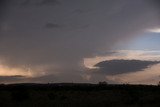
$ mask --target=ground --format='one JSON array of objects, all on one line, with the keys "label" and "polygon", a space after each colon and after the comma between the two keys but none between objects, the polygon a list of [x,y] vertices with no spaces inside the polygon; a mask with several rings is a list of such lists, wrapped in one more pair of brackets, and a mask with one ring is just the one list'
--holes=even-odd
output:
[{"label": "ground", "polygon": [[120,85],[98,84],[83,84],[64,83],[60,84],[21,84],[3,85],[5,84],[0,85],[0,107],[160,107],[160,86],[146,85]]}]

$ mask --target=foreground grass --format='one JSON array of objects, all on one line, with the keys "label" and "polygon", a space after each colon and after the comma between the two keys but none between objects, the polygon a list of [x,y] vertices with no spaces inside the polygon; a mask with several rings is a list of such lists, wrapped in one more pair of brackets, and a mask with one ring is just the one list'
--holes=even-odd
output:
[{"label": "foreground grass", "polygon": [[155,86],[133,85],[106,85],[86,84],[14,84],[10,85],[0,85],[0,107],[160,107],[160,88],[159,86]]}]

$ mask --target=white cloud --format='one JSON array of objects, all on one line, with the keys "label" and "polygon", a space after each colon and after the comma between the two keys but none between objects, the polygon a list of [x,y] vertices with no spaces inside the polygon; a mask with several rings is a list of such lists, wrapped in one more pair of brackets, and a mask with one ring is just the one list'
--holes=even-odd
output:
[{"label": "white cloud", "polygon": [[19,75],[27,77],[32,77],[33,75],[30,69],[28,68],[11,68],[7,66],[3,65],[0,65],[0,76],[10,76]]},{"label": "white cloud", "polygon": [[160,33],[160,28],[156,28],[154,29],[150,29],[147,31],[154,33]]}]

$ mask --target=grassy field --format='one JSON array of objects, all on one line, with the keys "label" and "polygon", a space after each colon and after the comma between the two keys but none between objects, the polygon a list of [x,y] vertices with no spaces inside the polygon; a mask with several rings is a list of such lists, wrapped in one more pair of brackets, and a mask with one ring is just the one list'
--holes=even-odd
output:
[{"label": "grassy field", "polygon": [[160,86],[134,85],[111,85],[89,84],[75,84],[69,83],[71,84],[24,84],[0,85],[0,107],[160,107]]}]

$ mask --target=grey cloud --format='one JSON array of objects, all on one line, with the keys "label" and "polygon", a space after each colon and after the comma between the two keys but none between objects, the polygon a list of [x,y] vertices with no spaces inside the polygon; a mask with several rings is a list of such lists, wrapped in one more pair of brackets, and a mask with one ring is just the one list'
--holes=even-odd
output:
[{"label": "grey cloud", "polygon": [[55,80],[56,80],[54,75],[48,75],[37,77],[27,77],[19,75],[15,75],[13,76],[0,76],[0,83],[33,83],[31,82],[38,83],[42,83],[55,82]]},{"label": "grey cloud", "polygon": [[5,0],[1,0],[0,3],[0,13],[4,11],[4,8],[6,4],[6,1]]},{"label": "grey cloud", "polygon": [[0,83],[15,83],[22,82],[26,77],[19,75],[15,75],[13,76],[0,76]]},{"label": "grey cloud", "polygon": [[31,0],[26,0],[22,2],[21,5],[30,5],[31,4]]},{"label": "grey cloud", "polygon": [[[157,7],[159,9],[160,9],[160,1],[158,0],[153,0],[149,2],[151,3]],[[159,11],[159,12],[160,12],[160,11]]]},{"label": "grey cloud", "polygon": [[107,61],[104,61],[99,63],[95,65],[95,67],[99,67],[99,69],[95,72],[98,73],[103,73],[108,75],[112,75],[126,73],[140,71],[145,69],[153,65],[160,63],[159,61],[151,61],[135,60],[111,60]]},{"label": "grey cloud", "polygon": [[51,75],[53,74],[49,75],[46,75],[38,77],[31,78],[27,79],[31,82],[34,81],[34,82],[45,83],[52,82],[53,83],[68,82],[68,83],[75,82],[79,82],[77,83],[81,82],[85,82],[85,81],[79,74],[69,73],[62,73],[58,75]]},{"label": "grey cloud", "polygon": [[38,6],[47,5],[47,6],[51,5],[51,6],[55,5],[60,4],[60,1],[58,0],[33,0],[35,1],[31,0],[25,0],[20,4],[25,5],[34,5]]},{"label": "grey cloud", "polygon": [[44,26],[49,29],[52,28],[57,28],[62,27],[60,25],[52,23],[48,23]]},{"label": "grey cloud", "polygon": [[43,1],[39,4],[42,5],[55,5],[60,4],[60,1],[58,0],[41,0]]},{"label": "grey cloud", "polygon": [[78,74],[62,73],[61,74],[55,75],[52,74],[44,75],[36,77],[27,77],[19,75],[11,76],[0,76],[0,83],[33,83],[31,82],[38,83],[56,83],[67,82],[69,83],[74,82],[76,83],[85,82],[87,81]]},{"label": "grey cloud", "polygon": [[72,12],[74,13],[81,14],[85,12],[84,10],[80,9],[76,9]]},{"label": "grey cloud", "polygon": [[[7,2],[8,4],[7,0],[0,0],[0,29],[1,31],[2,23],[5,19],[6,13],[8,9]],[[0,31],[0,33],[1,33],[1,32]]]},{"label": "grey cloud", "polygon": [[[40,72],[42,71],[51,74],[55,72],[62,72],[61,75],[65,74],[67,79],[63,79],[63,77],[59,76],[57,77],[65,81],[71,79],[73,74],[80,78],[81,73],[82,74],[81,70],[84,70],[83,59],[87,57],[91,57],[95,55],[95,53],[100,53],[107,50],[107,51],[111,50],[114,45],[115,47],[117,42],[129,41],[131,38],[136,37],[146,29],[154,27],[159,25],[159,11],[157,8],[153,9],[155,6],[150,4],[148,0],[109,0],[63,0],[63,4],[60,6],[48,6],[51,1],[46,1],[42,3],[42,1],[35,1],[27,0],[26,5],[30,3],[34,5],[40,2],[46,6],[39,6],[35,8],[35,6],[30,6],[23,8],[17,5],[9,5],[8,10],[5,16],[5,23],[10,27],[10,31],[0,32],[0,56],[1,64],[11,67],[20,68],[25,65],[29,65],[33,72]],[[50,30],[42,29],[42,25],[47,22],[56,22],[46,24],[45,27],[52,28],[58,27],[59,30]],[[83,15],[81,11],[77,11],[77,14],[73,14],[73,11],[77,9],[83,9]],[[67,29],[68,26],[63,27],[59,27],[61,25],[68,25],[73,28]],[[36,69],[39,67],[45,69]],[[16,4],[19,0],[15,0]],[[90,25],[88,27],[83,25]]]}]

